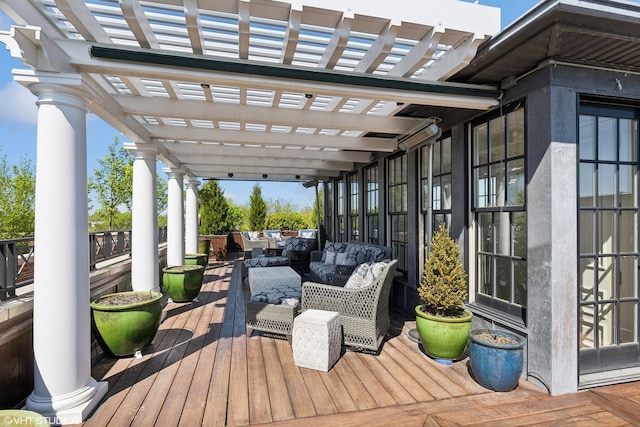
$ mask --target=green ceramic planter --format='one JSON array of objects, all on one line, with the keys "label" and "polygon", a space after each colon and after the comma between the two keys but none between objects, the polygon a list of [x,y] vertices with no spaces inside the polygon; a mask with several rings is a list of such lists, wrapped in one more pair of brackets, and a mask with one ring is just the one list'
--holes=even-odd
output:
[{"label": "green ceramic planter", "polygon": [[206,267],[208,263],[208,254],[204,253],[198,253],[196,254],[186,254],[185,257],[185,265],[198,265],[202,266],[206,268]]},{"label": "green ceramic planter", "polygon": [[[92,330],[96,339],[107,354],[114,357],[132,356],[136,351],[141,350],[151,343],[158,329],[162,310],[161,303],[162,294],[158,292],[141,291],[137,292],[133,291],[105,295],[90,304],[91,310]],[[152,296],[148,300],[140,302],[126,303],[118,305],[108,305],[104,303],[105,299],[115,296],[127,298],[142,294]]]},{"label": "green ceramic planter", "polygon": [[198,242],[198,253],[203,253],[207,255],[208,256],[210,249],[210,239],[199,239]]},{"label": "green ceramic planter", "polygon": [[464,352],[467,345],[469,332],[472,326],[472,314],[469,310],[465,310],[465,316],[458,318],[450,318],[431,315],[422,311],[421,304],[415,307],[416,317],[416,326],[424,349],[427,354],[432,357],[438,359],[456,360],[460,358]]},{"label": "green ceramic planter", "polygon": [[203,280],[204,267],[200,265],[184,265],[180,266],[165,267],[163,270],[163,282],[164,288],[168,296],[175,302],[186,302],[191,301],[199,295]]}]

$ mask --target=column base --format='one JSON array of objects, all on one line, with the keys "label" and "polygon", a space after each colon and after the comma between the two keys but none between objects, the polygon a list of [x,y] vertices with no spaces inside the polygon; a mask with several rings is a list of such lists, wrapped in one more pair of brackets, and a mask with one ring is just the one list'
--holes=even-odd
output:
[{"label": "column base", "polygon": [[[49,422],[52,426],[60,425],[77,424],[82,423],[91,412],[95,409],[107,392],[108,388],[108,382],[97,382],[92,377],[90,382],[87,386],[75,393],[71,397],[65,396],[60,399],[46,399],[34,395],[35,391],[29,396],[26,402],[25,408],[38,413],[47,418]],[[79,400],[75,405],[71,400]]]}]

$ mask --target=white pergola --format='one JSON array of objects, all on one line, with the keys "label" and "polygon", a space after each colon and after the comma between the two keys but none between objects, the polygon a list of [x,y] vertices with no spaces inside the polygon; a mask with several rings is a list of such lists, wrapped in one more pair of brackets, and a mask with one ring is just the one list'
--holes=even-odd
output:
[{"label": "white pergola", "polygon": [[[478,45],[500,30],[500,9],[454,0],[359,1],[303,0],[294,3],[265,0],[0,0],[0,6],[18,25],[0,33],[0,40],[26,67],[13,70],[14,79],[38,96],[36,231],[38,261],[35,272],[34,319],[35,386],[26,407],[67,423],[80,422],[106,393],[106,384],[98,383],[90,377],[87,230],[86,111],[92,111],[130,139],[126,146],[134,155],[133,246],[132,282],[134,289],[151,289],[159,286],[155,189],[156,159],[166,165],[169,182],[169,209],[168,264],[182,264],[185,251],[197,252],[197,189],[200,178],[268,179],[282,182],[332,178],[403,146],[420,142],[428,136],[422,131],[440,118],[412,116],[403,112],[409,105],[485,110],[498,104],[499,92],[495,87],[447,83],[447,79],[472,60]],[[182,197],[187,186],[186,215]]]}]

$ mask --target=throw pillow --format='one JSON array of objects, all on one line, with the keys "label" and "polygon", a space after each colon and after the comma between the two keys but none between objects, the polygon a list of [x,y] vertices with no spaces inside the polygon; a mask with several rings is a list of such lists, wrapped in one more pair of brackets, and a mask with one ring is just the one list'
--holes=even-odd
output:
[{"label": "throw pillow", "polygon": [[328,251],[332,251],[337,253],[341,253],[346,251],[347,245],[346,243],[338,242],[334,242],[326,241],[325,244],[323,253],[322,257],[322,261],[325,261],[326,257],[326,252]]},{"label": "throw pillow", "polygon": [[281,232],[273,232],[272,234],[271,232],[271,236],[273,239],[274,237],[276,241],[282,241],[282,236]]},{"label": "throw pillow", "polygon": [[389,261],[385,259],[385,261],[378,262],[371,264],[371,265],[366,274],[364,280],[366,282],[369,284],[373,283],[378,280],[385,269],[388,265]]},{"label": "throw pillow", "polygon": [[251,231],[247,234],[249,234],[249,239],[252,240],[258,240],[259,238],[259,232],[255,231]]},{"label": "throw pillow", "polygon": [[324,263],[327,264],[332,265],[336,263],[336,252],[332,251],[326,251],[325,254],[325,258]]},{"label": "throw pillow", "polygon": [[367,286],[371,283],[366,281],[366,276],[369,269],[370,265],[366,263],[359,265],[351,275],[347,281],[344,287],[352,289],[359,289]]},{"label": "throw pillow", "polygon": [[346,253],[336,253],[335,258],[335,264],[338,265],[349,265],[347,261],[348,261],[348,256],[349,254],[345,252]]},{"label": "throw pillow", "polygon": [[305,238],[315,238],[314,233],[313,231],[302,231],[300,237]]}]

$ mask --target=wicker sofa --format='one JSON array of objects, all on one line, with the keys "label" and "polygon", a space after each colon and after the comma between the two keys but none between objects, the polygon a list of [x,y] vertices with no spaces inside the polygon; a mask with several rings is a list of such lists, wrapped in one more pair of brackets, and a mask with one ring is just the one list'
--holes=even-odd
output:
[{"label": "wicker sofa", "polygon": [[393,279],[397,265],[397,260],[387,260],[369,265],[360,265],[349,280],[345,287],[341,287],[305,281],[302,285],[302,292],[301,311],[315,309],[339,312],[343,333],[343,344],[358,350],[378,351],[390,325],[389,310],[390,293]]},{"label": "wicker sofa", "polygon": [[354,241],[350,242],[334,242],[326,241],[323,251],[313,251],[310,255],[309,272],[311,281],[338,286],[344,286],[351,275],[359,265],[365,263],[378,262],[387,259],[391,259],[391,248],[383,246]]},{"label": "wicker sofa", "polygon": [[248,268],[261,267],[284,266],[290,266],[299,273],[304,272],[301,270],[306,270],[309,263],[309,254],[312,250],[315,243],[315,239],[310,239],[295,237],[286,238],[282,253],[278,256],[269,256],[247,259],[244,260],[244,272],[243,276],[246,276],[246,272]]}]

